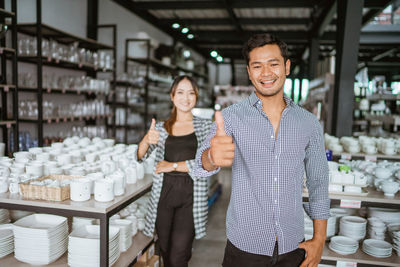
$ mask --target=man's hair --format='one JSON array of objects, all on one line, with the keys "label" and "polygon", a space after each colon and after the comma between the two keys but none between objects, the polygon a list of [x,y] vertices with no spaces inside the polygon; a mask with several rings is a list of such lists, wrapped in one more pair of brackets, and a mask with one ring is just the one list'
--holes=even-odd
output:
[{"label": "man's hair", "polygon": [[262,33],[264,34],[256,34],[250,37],[250,38],[244,45],[243,50],[242,48],[242,53],[247,65],[249,64],[249,53],[255,48],[270,44],[276,44],[280,48],[281,54],[284,59],[284,63],[286,64],[286,62],[289,58],[288,54],[287,45],[277,37],[273,35],[266,33]]}]

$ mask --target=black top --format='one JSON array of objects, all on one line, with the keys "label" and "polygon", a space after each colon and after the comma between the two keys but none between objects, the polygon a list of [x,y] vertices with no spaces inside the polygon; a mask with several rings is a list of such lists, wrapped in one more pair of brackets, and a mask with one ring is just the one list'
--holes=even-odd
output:
[{"label": "black top", "polygon": [[[194,159],[196,155],[197,147],[197,139],[194,132],[187,135],[179,136],[175,136],[169,135],[166,140],[165,145],[165,150],[164,159],[169,162],[177,162],[189,160]],[[167,173],[163,175],[172,175],[176,176],[177,175],[181,176],[183,175],[185,176],[189,174],[186,172],[180,172],[175,171]]]}]

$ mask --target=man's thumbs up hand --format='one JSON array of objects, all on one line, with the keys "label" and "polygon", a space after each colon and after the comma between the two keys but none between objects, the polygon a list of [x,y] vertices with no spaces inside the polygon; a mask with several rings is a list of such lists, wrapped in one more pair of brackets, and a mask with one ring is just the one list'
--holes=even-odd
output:
[{"label": "man's thumbs up hand", "polygon": [[225,131],[223,117],[221,111],[216,111],[215,115],[216,127],[217,125],[216,134],[211,140],[211,146],[208,153],[208,158],[211,164],[217,167],[224,167],[231,166],[233,162],[234,156],[235,146],[233,142],[233,138],[227,135]]}]

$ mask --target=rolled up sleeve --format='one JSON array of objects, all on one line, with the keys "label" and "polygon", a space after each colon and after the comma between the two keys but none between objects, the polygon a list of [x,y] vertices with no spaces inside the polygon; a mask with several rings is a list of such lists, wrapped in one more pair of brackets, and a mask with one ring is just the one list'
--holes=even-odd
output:
[{"label": "rolled up sleeve", "polygon": [[197,151],[195,160],[193,172],[195,176],[200,177],[208,177],[215,174],[219,172],[220,168],[217,169],[213,171],[208,171],[203,168],[202,159],[202,155],[206,150],[210,148],[210,143],[211,139],[215,136],[216,132],[216,125],[214,122],[205,140]]},{"label": "rolled up sleeve", "polygon": [[306,149],[305,162],[306,180],[306,184],[309,194],[309,215],[311,219],[328,219],[330,216],[330,202],[328,190],[329,184],[329,170],[324,147],[324,141],[322,127],[316,119],[313,133],[310,138],[309,143]]}]

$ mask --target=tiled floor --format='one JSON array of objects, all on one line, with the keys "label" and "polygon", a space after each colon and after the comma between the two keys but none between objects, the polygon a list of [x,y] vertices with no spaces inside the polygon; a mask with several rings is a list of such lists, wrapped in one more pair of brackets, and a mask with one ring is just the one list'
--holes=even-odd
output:
[{"label": "tiled floor", "polygon": [[231,169],[222,169],[218,175],[218,178],[223,187],[221,196],[211,208],[209,212],[208,224],[206,237],[199,240],[195,240],[193,249],[192,258],[189,264],[190,267],[220,267],[222,262],[226,243],[225,220],[227,207],[228,207],[231,189]]}]

